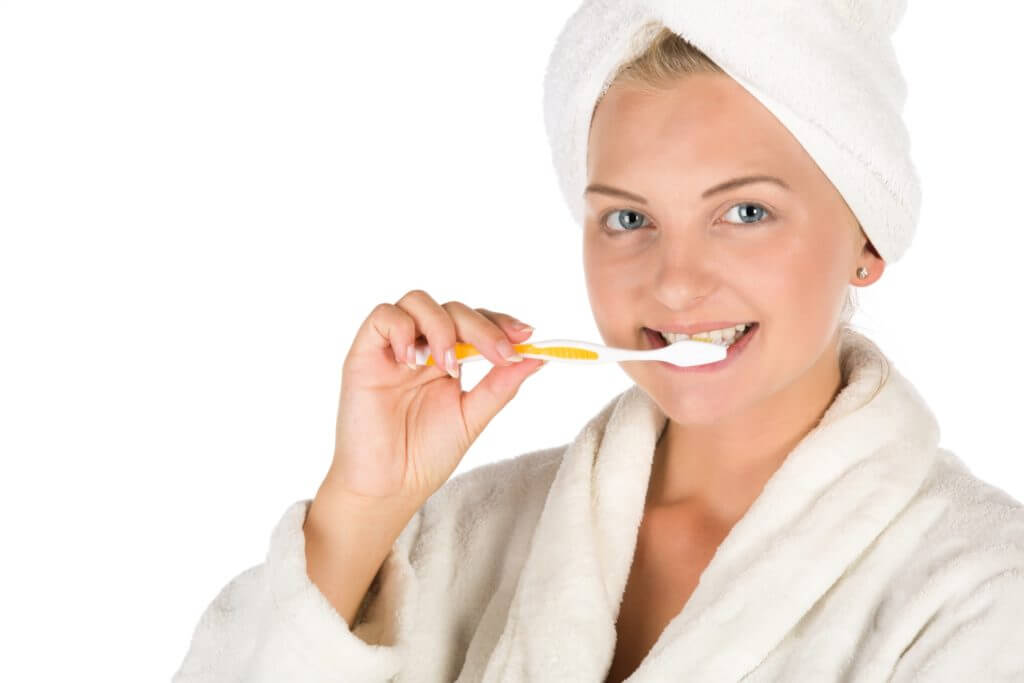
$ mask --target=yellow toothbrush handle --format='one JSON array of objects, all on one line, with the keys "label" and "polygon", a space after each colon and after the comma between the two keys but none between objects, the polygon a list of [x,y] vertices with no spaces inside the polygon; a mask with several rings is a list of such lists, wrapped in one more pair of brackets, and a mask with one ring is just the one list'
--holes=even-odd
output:
[{"label": "yellow toothbrush handle", "polygon": [[[531,354],[556,358],[561,358],[579,360],[599,360],[599,355],[596,351],[569,346],[560,346],[540,347],[527,343],[512,345],[519,354]],[[456,362],[461,362],[469,360],[476,360],[484,358],[473,344],[456,342],[455,347],[455,354]],[[434,365],[434,360],[431,354],[427,354],[424,365]]]},{"label": "yellow toothbrush handle", "polygon": [[[467,360],[475,360],[484,358],[474,345],[468,343],[456,342],[454,347],[456,362],[461,362]],[[432,354],[428,353],[422,365],[435,365]]]},{"label": "yellow toothbrush handle", "polygon": [[541,355],[556,358],[561,358],[579,360],[598,360],[599,354],[591,350],[568,346],[561,346],[539,347],[528,343],[513,345],[518,353]]}]

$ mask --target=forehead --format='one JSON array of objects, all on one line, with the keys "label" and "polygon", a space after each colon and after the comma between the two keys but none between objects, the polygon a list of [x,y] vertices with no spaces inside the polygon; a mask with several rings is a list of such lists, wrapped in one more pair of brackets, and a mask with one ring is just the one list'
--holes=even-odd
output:
[{"label": "forehead", "polygon": [[679,79],[668,89],[646,90],[619,83],[611,87],[596,108],[589,133],[587,159],[588,177],[600,176],[603,171],[618,171],[641,160],[656,166],[660,160],[680,168],[690,163],[708,167],[720,164],[726,167],[756,166],[763,170],[796,173],[801,165],[813,162],[799,143],[769,110],[731,78],[722,74],[695,74]]}]

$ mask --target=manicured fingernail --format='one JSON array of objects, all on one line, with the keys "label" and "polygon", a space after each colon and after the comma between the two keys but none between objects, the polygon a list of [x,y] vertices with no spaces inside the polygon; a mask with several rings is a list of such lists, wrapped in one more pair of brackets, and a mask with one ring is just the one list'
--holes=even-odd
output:
[{"label": "manicured fingernail", "polygon": [[445,351],[445,362],[446,368],[451,377],[457,378],[459,374],[459,368],[456,362],[454,348],[450,348]]},{"label": "manicured fingernail", "polygon": [[533,327],[524,323],[518,323],[513,325],[513,329],[520,332],[527,331],[533,331],[534,329]]},{"label": "manicured fingernail", "polygon": [[409,368],[413,370],[417,368],[415,361],[415,353],[413,345],[411,345],[407,347],[406,356],[406,363]]},{"label": "manicured fingernail", "polygon": [[524,358],[518,354],[507,339],[501,339],[497,344],[497,350],[505,359],[514,362],[521,362]]}]

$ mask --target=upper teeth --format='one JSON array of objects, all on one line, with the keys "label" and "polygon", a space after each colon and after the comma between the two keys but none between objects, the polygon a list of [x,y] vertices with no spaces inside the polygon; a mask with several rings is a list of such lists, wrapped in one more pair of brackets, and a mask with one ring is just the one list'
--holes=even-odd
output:
[{"label": "upper teeth", "polygon": [[660,332],[670,344],[680,340],[690,339],[726,345],[727,346],[733,342],[735,338],[742,334],[751,325],[744,323],[729,328],[706,331],[694,334],[692,337],[686,334],[669,332]]}]

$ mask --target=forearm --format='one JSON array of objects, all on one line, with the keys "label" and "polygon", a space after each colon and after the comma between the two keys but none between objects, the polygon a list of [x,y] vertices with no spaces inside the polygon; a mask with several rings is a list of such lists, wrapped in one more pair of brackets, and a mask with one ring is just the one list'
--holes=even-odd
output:
[{"label": "forearm", "polygon": [[319,490],[311,505],[303,527],[308,577],[352,628],[359,607],[368,589],[396,540],[416,512],[417,506],[401,502],[371,501],[347,495],[325,483]]}]

